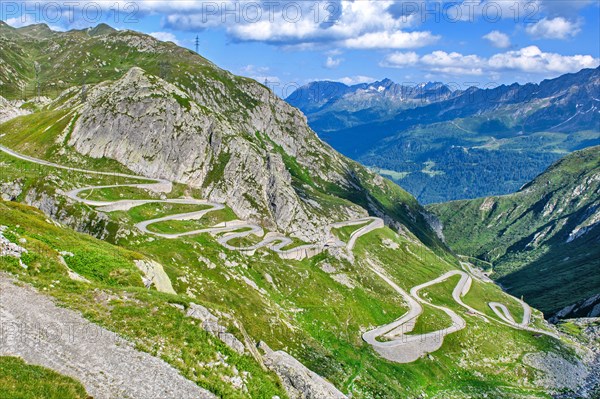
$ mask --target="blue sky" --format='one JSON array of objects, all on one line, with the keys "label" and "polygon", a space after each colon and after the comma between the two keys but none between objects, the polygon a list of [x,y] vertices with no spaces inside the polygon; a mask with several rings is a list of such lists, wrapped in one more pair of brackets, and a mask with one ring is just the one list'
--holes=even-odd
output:
[{"label": "blue sky", "polygon": [[134,1],[5,1],[0,2],[0,18],[15,27],[43,21],[55,29],[83,28],[105,22],[117,28],[138,30],[192,49],[197,34],[200,41],[200,54],[232,72],[268,82],[277,93],[284,96],[298,86],[314,80],[337,80],[348,84],[390,78],[396,82],[409,84],[440,80],[461,87],[472,85],[491,86],[503,83],[538,81],[600,64],[600,8],[597,0],[556,0],[366,1],[310,1],[237,1],[233,0],[195,1],[138,0]]}]

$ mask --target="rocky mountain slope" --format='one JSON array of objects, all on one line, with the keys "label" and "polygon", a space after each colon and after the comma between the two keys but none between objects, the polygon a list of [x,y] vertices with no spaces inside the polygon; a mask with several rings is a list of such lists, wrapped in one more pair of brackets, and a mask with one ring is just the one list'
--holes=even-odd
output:
[{"label": "rocky mountain slope", "polygon": [[[600,265],[600,147],[596,146],[570,154],[556,163],[515,194],[432,205],[428,208],[436,213],[444,225],[443,231],[448,243],[457,253],[472,256],[493,264],[493,277],[507,290],[517,296],[524,296],[525,300],[544,311],[548,317],[570,305],[560,316],[591,316],[598,313],[599,309],[594,307],[598,300],[594,299],[600,291],[600,276],[598,272]],[[586,308],[589,313],[577,312]]]},{"label": "rocky mountain slope", "polygon": [[[47,137],[45,150],[50,158],[64,152],[64,145],[90,157],[114,159],[136,173],[176,181],[200,189],[205,198],[226,203],[242,218],[259,222],[270,228],[290,233],[299,239],[314,241],[322,237],[322,226],[334,221],[372,214],[386,215],[391,223],[402,223],[428,244],[435,245],[437,238],[424,217],[424,210],[409,194],[324,145],[308,127],[304,116],[257,82],[232,75],[190,51],[133,31],[116,31],[106,26],[81,31],[53,32],[41,25],[18,29],[0,25],[5,72],[21,70],[20,79],[4,81],[2,93],[10,98],[19,97],[22,91],[34,87],[51,96],[54,87],[60,95],[44,108],[47,126],[62,122],[68,126],[54,137]],[[3,128],[16,148],[26,149],[25,119],[17,119]],[[72,86],[62,93],[57,89],[65,85]],[[50,57],[42,56],[47,48],[51,48]],[[116,59],[112,53],[126,54]]]},{"label": "rocky mountain slope", "polygon": [[338,105],[339,101],[314,102],[315,95],[306,95],[307,91],[319,92],[320,82],[313,83],[291,94],[288,101],[305,112],[311,125],[321,137],[338,150],[392,178],[423,202],[428,203],[514,192],[566,153],[600,143],[600,67],[543,81],[539,84],[505,85],[490,89],[471,88],[451,92],[447,89],[423,102],[415,102],[412,107],[401,108],[383,103],[378,106],[343,95],[351,104]]}]

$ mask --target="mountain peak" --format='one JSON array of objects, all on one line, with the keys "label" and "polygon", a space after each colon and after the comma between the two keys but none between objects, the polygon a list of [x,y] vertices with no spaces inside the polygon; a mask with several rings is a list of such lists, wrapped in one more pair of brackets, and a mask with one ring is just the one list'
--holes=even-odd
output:
[{"label": "mountain peak", "polygon": [[18,30],[23,31],[32,31],[37,30],[42,31],[40,30],[47,31],[52,31],[49,26],[45,23],[39,23],[35,24],[32,24],[24,26],[17,28]]},{"label": "mountain peak", "polygon": [[105,35],[116,32],[118,31],[107,24],[103,23],[99,23],[96,27],[88,29],[88,34],[91,36],[96,36]]},{"label": "mountain peak", "polygon": [[39,38],[47,38],[57,33],[51,29],[46,23],[40,23],[38,24],[33,24],[17,28],[17,31],[28,36]]},{"label": "mountain peak", "polygon": [[442,88],[447,87],[444,83],[440,82],[433,82],[429,81],[423,85],[423,88],[426,90],[437,90]]}]

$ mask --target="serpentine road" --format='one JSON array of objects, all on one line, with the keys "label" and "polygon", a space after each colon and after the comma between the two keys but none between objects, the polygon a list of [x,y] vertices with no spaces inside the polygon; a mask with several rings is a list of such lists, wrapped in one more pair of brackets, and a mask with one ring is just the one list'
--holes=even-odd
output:
[{"label": "serpentine road", "polygon": [[[460,279],[453,290],[452,294],[453,300],[465,309],[469,315],[479,317],[485,321],[490,323],[490,317],[464,303],[462,299],[469,291],[475,276],[460,270],[452,270],[437,278],[412,288],[409,294],[387,277],[380,267],[367,259],[370,269],[387,283],[403,297],[409,308],[407,313],[393,322],[368,331],[363,334],[363,340],[372,346],[385,359],[399,363],[410,363],[429,353],[433,352],[441,348],[445,336],[466,328],[466,321],[454,311],[446,307],[435,305],[419,297],[419,291],[425,288],[442,282],[453,276],[459,275]],[[531,316],[531,308],[523,301],[519,301],[523,309],[523,319],[522,323],[516,323],[508,308],[503,304],[491,301],[488,305],[501,320],[492,319],[495,322],[513,328],[526,330],[534,333],[547,335],[559,339],[558,335],[550,332],[529,327]],[[408,334],[414,330],[417,319],[423,312],[423,304],[438,309],[444,312],[450,317],[452,324],[444,329],[422,334]],[[488,283],[487,280],[479,279],[483,283]]]},{"label": "serpentine road", "polygon": [[[282,249],[294,243],[292,239],[280,233],[265,233],[261,226],[248,222],[239,220],[220,223],[214,226],[176,234],[167,234],[155,232],[148,230],[148,226],[160,222],[175,220],[198,220],[208,213],[226,208],[223,204],[209,201],[190,198],[178,199],[170,199],[98,201],[81,198],[80,194],[85,191],[98,190],[109,188],[130,187],[147,190],[157,193],[169,193],[172,189],[172,182],[162,179],[153,179],[129,174],[102,172],[64,166],[18,153],[0,144],[0,150],[16,158],[45,166],[89,174],[111,176],[150,181],[149,183],[121,184],[83,187],[69,191],[64,195],[73,200],[93,207],[102,212],[125,211],[148,203],[159,203],[182,204],[203,206],[208,208],[198,211],[171,215],[141,222],[135,226],[144,233],[170,239],[206,233],[215,235],[224,234],[216,238],[220,244],[229,249],[251,254],[263,247],[270,249],[284,259],[294,259],[299,260],[317,255],[327,249],[334,247],[352,250],[358,238],[376,229],[384,227],[384,223],[382,219],[375,217],[369,217],[334,223],[326,226],[327,236],[324,242],[320,243],[300,245],[290,249]],[[333,235],[332,229],[361,224],[367,224],[352,233],[347,243],[342,242]],[[259,242],[249,246],[235,246],[228,243],[234,239],[247,237],[253,235],[264,238]]]},{"label": "serpentine road", "polygon": [[[162,203],[196,205],[206,207],[202,210],[166,216],[137,223],[135,227],[144,233],[170,239],[206,233],[215,235],[222,234],[216,238],[219,243],[228,249],[250,254],[263,247],[272,250],[282,258],[299,260],[317,255],[329,248],[345,248],[352,250],[358,238],[376,229],[384,227],[383,220],[374,216],[334,223],[327,226],[327,236],[323,243],[301,245],[290,249],[283,249],[293,243],[292,239],[281,234],[270,232],[266,234],[261,226],[245,221],[237,220],[220,223],[211,227],[175,234],[158,233],[148,230],[149,226],[156,223],[173,220],[198,220],[208,213],[225,208],[223,204],[210,201],[190,198],[170,199],[99,201],[90,200],[79,197],[82,192],[97,189],[125,187],[133,187],[166,194],[172,190],[172,183],[166,180],[149,178],[126,174],[94,171],[64,166],[24,155],[18,153],[0,145],[0,150],[16,158],[50,167],[90,174],[114,176],[148,181],[148,183],[95,186],[84,187],[67,192],[66,196],[73,200],[93,207],[102,212],[125,211],[148,203]],[[461,298],[469,292],[473,279],[479,277],[466,268],[467,272],[459,270],[450,271],[435,279],[412,288],[409,294],[394,283],[378,265],[367,259],[368,267],[396,291],[408,305],[408,312],[393,322],[373,329],[363,334],[363,340],[372,346],[383,357],[391,361],[402,363],[412,362],[426,354],[438,350],[442,345],[445,336],[466,328],[466,322],[458,313],[446,307],[432,304],[419,296],[419,291],[425,288],[442,282],[457,274],[461,277],[452,293],[453,300],[467,310],[468,314],[479,317],[488,322],[489,318],[481,312],[465,304]],[[433,307],[444,312],[450,317],[452,325],[444,329],[423,334],[411,334],[418,318],[423,312],[423,305]],[[558,338],[554,333],[530,328],[531,308],[524,302],[520,300],[524,313],[522,323],[517,323],[506,306],[495,301],[488,304],[500,320],[493,319],[496,323]],[[332,229],[365,224],[353,232],[346,244],[333,235]],[[233,239],[247,237],[251,235],[262,237],[261,241],[253,245],[245,246],[234,246],[228,243]],[[491,281],[479,279],[485,283]]]}]

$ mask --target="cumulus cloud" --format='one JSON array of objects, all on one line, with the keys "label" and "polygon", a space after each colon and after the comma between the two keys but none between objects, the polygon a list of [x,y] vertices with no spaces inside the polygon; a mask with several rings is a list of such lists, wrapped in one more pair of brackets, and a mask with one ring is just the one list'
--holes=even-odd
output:
[{"label": "cumulus cloud", "polygon": [[383,31],[367,33],[359,37],[346,39],[343,43],[345,47],[359,49],[374,49],[387,48],[391,49],[416,48],[426,46],[434,43],[438,41],[440,37],[432,34],[426,31],[412,32],[406,32],[402,31],[390,32]]},{"label": "cumulus cloud", "polygon": [[341,58],[335,58],[331,56],[328,56],[326,59],[325,63],[325,67],[331,69],[338,67],[341,64],[342,60]]},{"label": "cumulus cloud", "polygon": [[510,38],[506,34],[501,32],[497,30],[494,30],[483,36],[483,38],[489,41],[494,47],[499,48],[507,48],[511,46]]},{"label": "cumulus cloud", "polygon": [[427,71],[459,76],[464,75],[481,75],[485,73],[496,73],[500,71],[519,71],[538,74],[575,72],[585,68],[594,68],[598,66],[600,60],[589,55],[576,55],[568,56],[555,53],[545,53],[536,46],[529,46],[518,50],[499,53],[487,58],[476,55],[466,55],[456,52],[435,51],[425,55],[419,56],[413,52],[404,53],[396,52],[389,55],[382,61],[381,65],[387,67],[403,68],[409,66],[418,66]]},{"label": "cumulus cloud", "polygon": [[584,68],[593,68],[597,67],[600,60],[588,55],[581,55],[565,56],[555,53],[544,53],[536,46],[530,46],[516,51],[511,51],[493,56],[488,60],[489,66],[495,69],[510,69],[536,73],[553,72],[563,73],[574,72]]},{"label": "cumulus cloud", "polygon": [[414,52],[396,52],[387,56],[383,66],[395,66],[397,67],[413,65],[417,64],[421,58]]},{"label": "cumulus cloud", "polygon": [[561,17],[556,17],[551,19],[547,18],[542,19],[536,23],[528,26],[526,29],[527,33],[536,38],[549,39],[567,39],[576,36],[580,31],[580,22],[578,21],[573,22]]},{"label": "cumulus cloud", "polygon": [[166,41],[164,42],[170,41],[178,45],[180,44],[175,35],[169,32],[153,32],[149,34],[149,35],[161,41]]},{"label": "cumulus cloud", "polygon": [[395,2],[390,0],[372,1],[327,1],[301,2],[286,0],[276,2],[268,1],[257,2],[225,0],[217,3],[195,2],[171,2],[146,0],[142,2],[143,6],[158,9],[166,15],[164,23],[167,28],[175,30],[197,30],[211,28],[223,28],[234,41],[258,41],[281,46],[286,46],[311,45],[333,45],[342,47],[363,49],[378,48],[419,48],[435,42],[440,38],[426,31],[422,32],[413,30],[419,22],[419,16],[397,16],[388,9]]},{"label": "cumulus cloud", "polygon": [[375,81],[376,79],[372,77],[368,76],[360,75],[356,75],[358,76],[351,76],[334,79],[332,80],[337,81],[343,83],[347,85],[353,85],[363,83],[370,83]]},{"label": "cumulus cloud", "polygon": [[444,51],[434,51],[432,53],[420,56],[413,52],[402,53],[398,52],[388,55],[380,65],[386,67],[390,67],[399,68],[411,66],[419,66],[428,71],[452,75],[483,75],[482,59],[475,55],[469,55],[465,56],[459,53],[455,52],[448,53]]}]

